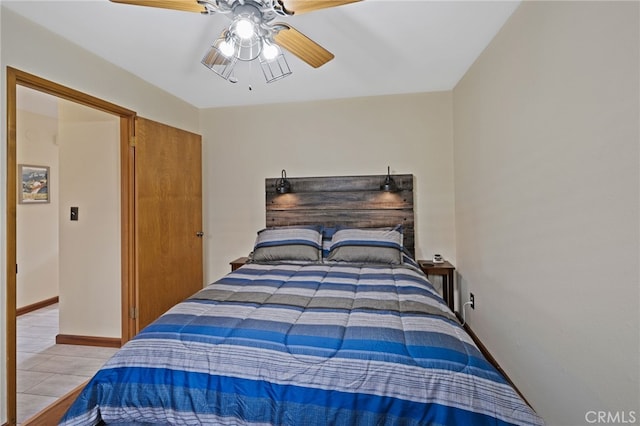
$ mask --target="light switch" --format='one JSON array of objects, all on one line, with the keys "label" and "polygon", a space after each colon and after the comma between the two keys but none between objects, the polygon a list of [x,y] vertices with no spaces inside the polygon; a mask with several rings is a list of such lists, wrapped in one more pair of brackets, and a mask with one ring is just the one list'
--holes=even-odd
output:
[{"label": "light switch", "polygon": [[76,221],[78,220],[79,208],[77,207],[71,207],[70,214],[70,220],[72,221]]}]

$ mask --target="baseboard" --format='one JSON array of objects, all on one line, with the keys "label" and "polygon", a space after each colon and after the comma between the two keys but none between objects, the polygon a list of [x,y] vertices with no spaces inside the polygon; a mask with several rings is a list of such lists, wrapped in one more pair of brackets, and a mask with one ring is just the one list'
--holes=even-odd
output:
[{"label": "baseboard", "polygon": [[48,299],[29,305],[16,309],[16,316],[23,315],[51,305],[55,304],[59,302],[59,297],[55,295],[55,297]]},{"label": "baseboard", "polygon": [[78,345],[93,346],[104,347],[119,348],[123,345],[120,338],[97,337],[91,336],[84,336],[61,334],[56,335],[56,344],[65,344]]},{"label": "baseboard", "polygon": [[57,425],[62,417],[75,400],[87,383],[87,381],[62,397],[35,415],[25,421],[22,425],[27,426]]},{"label": "baseboard", "polygon": [[[463,327],[467,332],[483,355],[487,360],[490,363],[503,375],[506,380],[514,389],[527,405],[533,409],[531,405],[502,368],[484,345],[480,340],[477,335],[473,332],[469,325],[465,323]],[[463,322],[459,315],[456,311],[456,315],[461,322]]]}]

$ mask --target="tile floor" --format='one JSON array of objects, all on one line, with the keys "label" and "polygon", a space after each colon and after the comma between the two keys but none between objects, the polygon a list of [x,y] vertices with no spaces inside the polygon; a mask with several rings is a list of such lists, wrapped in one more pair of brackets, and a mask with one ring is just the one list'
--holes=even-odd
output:
[{"label": "tile floor", "polygon": [[56,344],[55,337],[58,333],[58,305],[56,304],[17,317],[17,417],[20,424],[87,380],[114,354],[117,349],[100,347]]}]

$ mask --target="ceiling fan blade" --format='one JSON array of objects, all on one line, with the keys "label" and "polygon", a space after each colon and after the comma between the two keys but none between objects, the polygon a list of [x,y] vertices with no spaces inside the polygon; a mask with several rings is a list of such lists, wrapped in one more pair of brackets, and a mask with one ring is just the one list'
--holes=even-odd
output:
[{"label": "ceiling fan blade", "polygon": [[306,13],[321,9],[335,7],[351,3],[362,1],[363,0],[281,0],[286,10],[295,14],[299,14]]},{"label": "ceiling fan blade", "polygon": [[334,58],[333,54],[300,32],[289,25],[283,23],[279,23],[274,25],[284,27],[274,37],[274,41],[279,45],[310,65],[315,68],[320,67]]},{"label": "ceiling fan blade", "polygon": [[161,8],[200,13],[208,13],[206,7],[200,4],[195,0],[110,0],[111,2],[124,4],[144,6]]}]

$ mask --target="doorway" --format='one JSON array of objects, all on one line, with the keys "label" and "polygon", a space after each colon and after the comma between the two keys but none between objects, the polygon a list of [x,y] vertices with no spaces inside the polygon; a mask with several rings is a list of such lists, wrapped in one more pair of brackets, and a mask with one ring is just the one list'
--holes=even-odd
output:
[{"label": "doorway", "polygon": [[[120,226],[119,117],[19,85],[17,89],[17,127],[18,197],[16,231],[18,273],[16,279],[17,317],[17,422],[22,423],[89,379],[120,345]],[[95,343],[78,341],[80,336],[112,336]],[[82,315],[85,310],[100,311],[100,315]],[[80,213],[70,216],[70,206]]]},{"label": "doorway", "polygon": [[121,284],[121,343],[128,341],[135,332],[135,323],[129,314],[130,308],[134,306],[133,289],[134,258],[133,199],[134,195],[133,168],[134,152],[130,142],[134,134],[135,112],[129,110],[21,71],[8,67],[7,72],[7,239],[7,307],[6,311],[7,331],[7,415],[9,425],[16,424],[16,304],[17,245],[16,208],[18,197],[17,126],[17,86],[22,86],[114,115],[119,117],[120,159],[120,206],[121,228],[120,232],[121,250],[120,258],[121,268],[120,278]]}]

